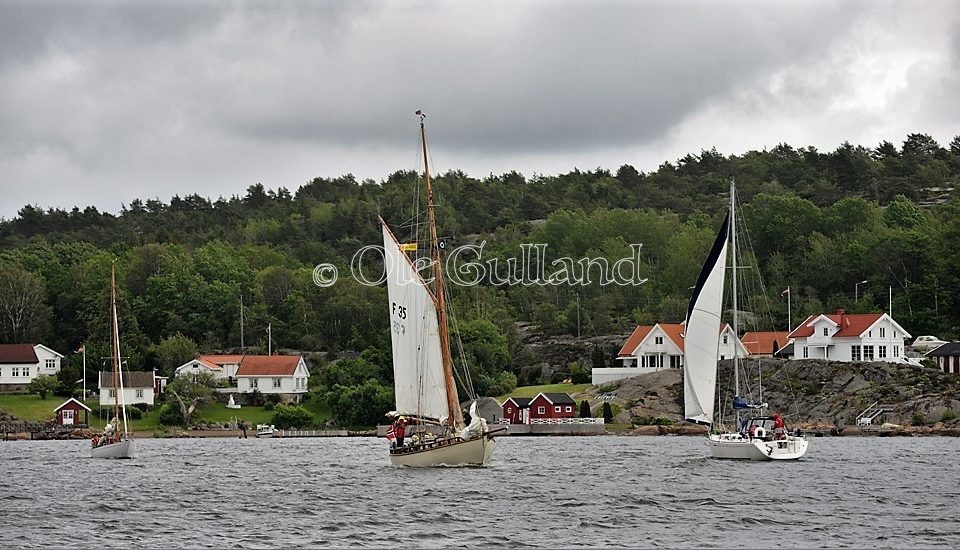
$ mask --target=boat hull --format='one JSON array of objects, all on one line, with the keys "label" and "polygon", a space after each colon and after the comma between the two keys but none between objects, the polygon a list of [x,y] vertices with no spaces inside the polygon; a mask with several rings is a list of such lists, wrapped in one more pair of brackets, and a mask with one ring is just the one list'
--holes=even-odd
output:
[{"label": "boat hull", "polygon": [[118,442],[97,447],[91,448],[91,458],[118,459],[129,459],[136,458],[136,447],[134,439],[127,439]]},{"label": "boat hull", "polygon": [[707,442],[713,458],[761,461],[786,460],[797,460],[805,455],[808,443],[803,437],[788,436],[785,440],[746,439],[737,434],[711,434]]},{"label": "boat hull", "polygon": [[463,441],[449,442],[442,443],[420,449],[413,449],[399,452],[391,451],[390,456],[391,464],[395,465],[416,467],[484,465],[489,461],[496,447],[496,442],[490,433],[479,437]]}]

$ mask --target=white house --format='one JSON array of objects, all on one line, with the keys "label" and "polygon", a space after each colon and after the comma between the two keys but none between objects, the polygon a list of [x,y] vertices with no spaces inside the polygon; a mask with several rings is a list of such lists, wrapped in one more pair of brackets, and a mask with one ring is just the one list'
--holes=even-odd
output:
[{"label": "white house", "polygon": [[224,379],[231,380],[236,377],[236,373],[245,355],[201,355],[196,358],[178,367],[175,371],[174,376],[179,376],[185,374],[196,374],[200,372],[208,372],[212,374],[215,379]]},{"label": "white house", "polygon": [[0,344],[0,388],[7,389],[13,389],[28,385],[39,374],[53,376],[60,372],[63,355],[41,344]]},{"label": "white house", "polygon": [[860,314],[848,314],[840,308],[833,314],[818,314],[810,316],[788,335],[794,342],[792,359],[825,359],[850,362],[857,361],[908,362],[904,355],[904,340],[911,337],[901,326],[886,313]]},{"label": "white house", "polygon": [[[653,326],[643,325],[637,327],[619,351],[617,359],[622,362],[623,367],[616,368],[592,368],[592,385],[601,384],[667,368],[682,368],[684,348],[684,323],[659,323]],[[719,356],[720,360],[732,357],[738,349],[740,356],[746,356],[750,353],[737,338],[729,324],[724,323],[721,327],[721,336],[719,342]]]},{"label": "white house", "polygon": [[[156,382],[154,372],[140,371],[124,371],[122,381],[123,393],[120,402],[128,405],[139,404],[153,405],[155,398],[155,386]],[[99,378],[99,405],[104,406],[113,406],[117,395],[114,389],[114,375],[112,371],[101,371]]]},{"label": "white house", "polygon": [[309,373],[302,356],[297,355],[287,356],[269,356],[245,355],[240,363],[239,368],[236,372],[238,393],[251,393],[256,390],[263,394],[277,394],[286,396],[295,401],[299,401],[302,395],[307,393]]}]

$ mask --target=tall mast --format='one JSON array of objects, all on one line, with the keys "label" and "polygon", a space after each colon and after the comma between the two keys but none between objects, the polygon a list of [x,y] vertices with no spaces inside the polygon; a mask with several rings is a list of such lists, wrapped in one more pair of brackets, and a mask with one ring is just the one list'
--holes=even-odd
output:
[{"label": "tall mast", "polygon": [[[735,339],[739,340],[738,313],[737,286],[738,273],[737,268],[736,207],[735,182],[731,179],[730,190],[730,223],[731,243],[732,253],[731,257],[732,273],[732,296],[733,318],[733,328]],[[735,340],[733,360],[735,388],[735,395],[739,396],[739,347]],[[736,410],[736,429],[739,429],[740,419],[740,415],[739,410]]]},{"label": "tall mast", "polygon": [[[115,411],[114,418],[119,417],[120,380],[119,363],[119,341],[116,302],[115,275],[115,265],[112,265],[111,270],[111,330],[112,334],[111,349],[113,372],[113,382],[115,402]],[[115,429],[119,428],[115,426]]]},{"label": "tall mast", "polygon": [[453,373],[452,357],[450,350],[446,307],[440,255],[439,241],[436,228],[433,197],[431,185],[424,120],[426,115],[421,111],[417,111],[420,117],[420,128],[424,165],[425,192],[427,201],[428,217],[435,289],[435,296],[438,313],[438,320],[442,359],[447,400],[449,425],[455,430],[463,427],[463,419],[459,404]]}]

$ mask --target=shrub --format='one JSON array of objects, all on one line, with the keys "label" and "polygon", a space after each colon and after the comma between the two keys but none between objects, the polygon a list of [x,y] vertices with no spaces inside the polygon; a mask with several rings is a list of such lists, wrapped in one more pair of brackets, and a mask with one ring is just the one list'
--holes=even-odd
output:
[{"label": "shrub", "polygon": [[912,415],[911,424],[915,426],[923,426],[926,422],[926,418],[924,414],[920,412],[917,412]]},{"label": "shrub", "polygon": [[613,421],[614,414],[611,407],[609,402],[604,402],[602,409],[602,415],[605,423],[609,423]]},{"label": "shrub", "polygon": [[953,420],[957,418],[956,412],[952,409],[945,409],[941,416],[941,422],[947,422]]},{"label": "shrub", "polygon": [[579,418],[588,418],[592,417],[592,413],[590,405],[588,401],[585,399],[581,401],[579,411]]},{"label": "shrub", "polygon": [[303,407],[298,405],[292,405],[278,404],[275,408],[271,423],[280,429],[299,428],[309,427],[315,423],[315,417],[310,411]]},{"label": "shrub", "polygon": [[143,415],[143,411],[136,406],[130,406],[126,407],[128,418],[132,420],[137,420],[142,419]]},{"label": "shrub", "polygon": [[173,405],[169,403],[160,406],[159,417],[159,421],[161,425],[170,426],[178,426],[182,425],[183,419],[178,405]]}]

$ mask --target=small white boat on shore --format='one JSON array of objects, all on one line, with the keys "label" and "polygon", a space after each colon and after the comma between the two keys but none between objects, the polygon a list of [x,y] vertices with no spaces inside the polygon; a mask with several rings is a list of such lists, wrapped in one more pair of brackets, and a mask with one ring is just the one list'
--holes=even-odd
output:
[{"label": "small white boat on shore", "polygon": [[275,425],[259,424],[257,426],[256,438],[269,438],[274,437],[275,433]]}]

